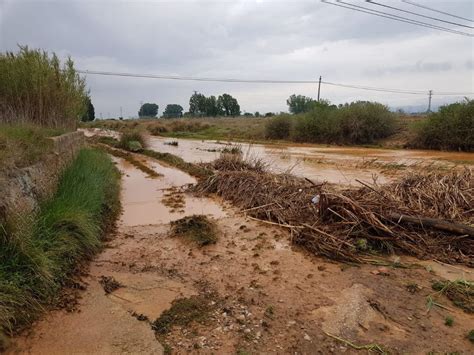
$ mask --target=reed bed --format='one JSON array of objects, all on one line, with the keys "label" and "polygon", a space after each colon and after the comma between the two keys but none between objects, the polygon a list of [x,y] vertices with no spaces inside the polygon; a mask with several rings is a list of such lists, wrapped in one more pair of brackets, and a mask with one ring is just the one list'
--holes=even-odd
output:
[{"label": "reed bed", "polygon": [[313,253],[340,260],[362,262],[371,254],[396,252],[413,255],[422,258],[433,258],[449,263],[462,263],[474,267],[474,176],[471,168],[448,173],[434,172],[420,175],[410,174],[398,181],[388,185],[365,184],[361,187],[342,190],[337,186],[325,184],[318,185],[308,180],[285,174],[274,174],[258,169],[246,168],[246,162],[236,163],[237,157],[221,156],[218,161],[210,164],[214,169],[214,175],[200,181],[194,188],[196,192],[216,194],[233,203],[253,218],[277,224],[290,230],[293,242],[302,245]]},{"label": "reed bed", "polygon": [[0,53],[0,123],[15,124],[32,124],[44,127],[74,129],[85,111],[85,105],[87,94],[85,79],[81,78],[74,68],[73,61],[69,58],[62,66],[56,54],[49,55],[46,51],[31,50],[27,47],[21,47],[18,53],[8,52]]}]

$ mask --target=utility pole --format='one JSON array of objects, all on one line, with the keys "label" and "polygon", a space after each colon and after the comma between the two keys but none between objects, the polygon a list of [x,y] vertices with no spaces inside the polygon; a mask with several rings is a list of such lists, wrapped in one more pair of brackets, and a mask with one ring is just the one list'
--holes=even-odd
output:
[{"label": "utility pole", "polygon": [[429,101],[427,113],[428,111],[428,113],[431,112],[431,107],[432,97],[433,91],[431,90],[430,89],[428,94],[429,96]]},{"label": "utility pole", "polygon": [[320,99],[320,95],[321,81],[322,77],[320,75],[319,80],[318,89],[317,100],[319,103]]}]

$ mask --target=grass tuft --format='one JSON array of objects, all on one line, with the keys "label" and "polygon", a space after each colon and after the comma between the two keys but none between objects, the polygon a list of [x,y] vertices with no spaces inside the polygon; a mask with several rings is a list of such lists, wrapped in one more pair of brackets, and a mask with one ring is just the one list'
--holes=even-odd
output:
[{"label": "grass tuft", "polygon": [[136,130],[128,131],[123,132],[118,143],[119,148],[135,152],[139,152],[143,150],[143,148],[147,146],[145,135],[141,132]]},{"label": "grass tuft", "polygon": [[207,319],[209,314],[213,307],[210,304],[209,300],[201,296],[191,296],[193,297],[177,299],[173,302],[171,308],[163,312],[158,319],[155,320],[152,325],[152,329],[157,333],[163,335],[169,333],[173,326],[186,326],[193,322],[203,323]]},{"label": "grass tuft", "polygon": [[210,220],[204,215],[192,215],[171,222],[171,231],[173,236],[178,236],[187,238],[195,242],[200,247],[211,244],[215,244],[218,238],[217,236],[215,223]]},{"label": "grass tuft", "polygon": [[462,280],[458,280],[454,281],[437,281],[432,284],[432,288],[436,291],[445,295],[457,306],[461,308],[468,313],[474,313],[474,282]]}]

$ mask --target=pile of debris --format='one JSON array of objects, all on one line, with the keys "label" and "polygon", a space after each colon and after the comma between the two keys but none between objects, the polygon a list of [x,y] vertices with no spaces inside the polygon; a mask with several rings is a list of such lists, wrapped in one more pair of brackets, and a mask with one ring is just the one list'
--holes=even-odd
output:
[{"label": "pile of debris", "polygon": [[368,254],[380,252],[401,252],[423,258],[432,258],[451,263],[456,262],[474,266],[474,175],[472,169],[454,170],[448,173],[439,171],[419,175],[411,174],[394,183],[383,185],[361,183],[363,187],[341,190],[338,186],[327,184],[315,184],[309,180],[285,174],[273,174],[263,169],[261,163],[240,161],[238,156],[229,157],[221,156],[212,166],[215,174],[201,181],[194,188],[196,192],[217,194],[240,208],[251,217],[280,225],[290,230],[293,242],[300,244],[316,254],[341,260],[362,262]]}]

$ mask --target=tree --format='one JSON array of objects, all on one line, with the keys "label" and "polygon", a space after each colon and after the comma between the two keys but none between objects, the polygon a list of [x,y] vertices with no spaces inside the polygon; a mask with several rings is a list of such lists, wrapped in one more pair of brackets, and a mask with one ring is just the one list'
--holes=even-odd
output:
[{"label": "tree", "polygon": [[222,109],[219,105],[218,100],[215,96],[210,96],[205,99],[205,104],[204,111],[206,116],[209,116],[214,117],[219,115],[222,114]]},{"label": "tree", "polygon": [[225,94],[219,96],[218,101],[218,106],[222,108],[222,113],[226,116],[239,116],[240,114],[240,107],[237,100],[230,95],[225,93]]},{"label": "tree", "polygon": [[156,117],[158,113],[159,106],[157,104],[153,103],[146,103],[142,105],[138,113],[138,114],[140,118],[145,117]]},{"label": "tree", "polygon": [[166,118],[175,118],[182,117],[183,115],[183,108],[181,105],[177,104],[168,104],[165,109],[163,113],[163,117]]},{"label": "tree", "polygon": [[85,122],[92,121],[95,119],[95,110],[93,105],[89,96],[86,96],[85,103],[85,111],[81,118],[81,121]]},{"label": "tree", "polygon": [[189,113],[193,116],[203,116],[206,112],[206,97],[202,94],[196,92],[190,97],[189,104],[190,108],[189,109]]},{"label": "tree", "polygon": [[296,95],[292,94],[287,100],[287,104],[289,108],[290,113],[296,114],[303,113],[307,112],[311,110],[315,101],[312,98],[301,95]]}]

